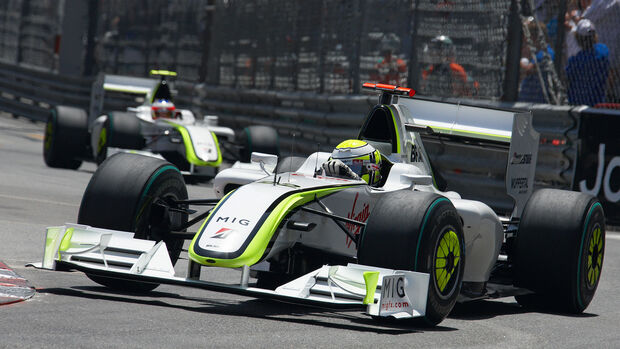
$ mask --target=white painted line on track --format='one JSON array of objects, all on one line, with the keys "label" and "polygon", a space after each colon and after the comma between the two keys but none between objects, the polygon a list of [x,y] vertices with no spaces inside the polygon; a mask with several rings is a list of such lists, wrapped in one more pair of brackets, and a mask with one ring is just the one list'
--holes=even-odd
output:
[{"label": "white painted line on track", "polygon": [[43,203],[55,205],[60,205],[74,207],[79,207],[79,205],[69,203],[65,203],[56,201],[51,201],[34,198],[19,197],[19,196],[4,195],[0,194],[0,198],[4,198],[16,200],[29,201]]},{"label": "white painted line on track", "polygon": [[616,240],[620,241],[620,233],[606,233],[606,239],[615,240]]}]

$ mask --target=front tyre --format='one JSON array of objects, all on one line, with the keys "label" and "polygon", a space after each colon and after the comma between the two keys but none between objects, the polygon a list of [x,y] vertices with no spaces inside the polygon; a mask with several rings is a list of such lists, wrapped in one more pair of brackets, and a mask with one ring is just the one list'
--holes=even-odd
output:
[{"label": "front tyre", "polygon": [[376,205],[361,236],[358,248],[358,262],[362,264],[393,269],[411,270],[430,274],[426,311],[423,321],[427,324],[433,326],[441,322],[453,308],[459,293],[463,277],[465,260],[463,231],[461,221],[455,208],[448,199],[433,193],[423,192],[399,191],[385,195]]},{"label": "front tyre", "polygon": [[605,216],[601,205],[596,197],[583,193],[553,189],[543,189],[534,193],[525,206],[517,235],[515,249],[515,285],[531,290],[535,294],[515,297],[522,306],[549,306],[563,312],[574,313],[582,313],[592,300],[599,282],[603,263],[605,243]]},{"label": "front tyre", "polygon": [[262,126],[256,125],[254,126],[248,126],[236,135],[236,141],[241,146],[239,154],[240,161],[245,162],[250,162],[252,152],[257,152],[278,155],[280,154],[278,133],[274,128],[267,126]]},{"label": "front tyre", "polygon": [[[179,256],[183,243],[183,239],[173,238],[168,234],[172,227],[180,226],[188,220],[187,214],[172,210],[165,212],[157,203],[188,199],[188,195],[182,175],[177,168],[165,161],[147,156],[125,153],[118,153],[101,164],[91,179],[83,196],[78,217],[78,223],[101,228],[135,232],[135,238],[157,241],[163,240],[166,244],[171,260],[174,264]],[[93,281],[111,288],[124,291],[145,292],[154,289],[158,284],[141,283],[92,275],[88,275]]]}]

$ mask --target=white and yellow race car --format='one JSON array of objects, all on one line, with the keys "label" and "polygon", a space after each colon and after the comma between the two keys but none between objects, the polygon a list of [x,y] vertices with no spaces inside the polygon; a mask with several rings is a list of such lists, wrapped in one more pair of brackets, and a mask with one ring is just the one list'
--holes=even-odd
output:
[{"label": "white and yellow race car", "polygon": [[[592,300],[600,278],[604,252],[605,216],[596,197],[576,192],[548,189],[532,191],[539,135],[532,127],[531,115],[472,107],[458,107],[413,98],[413,90],[388,85],[364,84],[367,89],[381,92],[380,103],[367,115],[358,138],[379,150],[387,165],[381,168],[381,181],[371,186],[365,180],[329,176],[318,170],[330,157],[330,153],[317,152],[300,161],[254,152],[251,157],[257,168],[231,168],[220,172],[213,182],[218,199],[190,199],[178,168],[165,161],[133,154],[118,154],[104,161],[92,178],[82,200],[77,223],[47,228],[43,260],[35,266],[48,269],[81,271],[96,282],[116,289],[148,291],[164,283],[336,308],[360,307],[373,317],[420,318],[424,324],[437,325],[450,313],[455,303],[487,298],[513,296],[524,306],[546,304],[566,312],[581,313]],[[458,193],[440,190],[421,137],[421,132],[451,139],[481,137],[509,147],[506,184],[515,204],[509,217],[500,216],[486,203],[462,198]],[[201,279],[201,268],[240,268],[242,277],[237,285],[223,284]],[[173,266],[180,254],[184,239],[191,239],[187,275],[176,276]],[[189,216],[200,204],[211,208],[189,220]],[[185,231],[204,219],[196,232]]]},{"label": "white and yellow race car", "polygon": [[[155,69],[150,73],[160,79],[152,79],[112,75],[103,75],[93,84],[90,111],[68,106],[56,106],[52,108],[46,124],[43,154],[45,163],[50,167],[76,169],[85,161],[93,161],[99,164],[114,153],[128,151],[161,158],[171,162],[187,175],[214,177],[221,164],[224,152],[228,155],[228,160],[249,162],[250,149],[275,154],[279,153],[277,132],[273,128],[265,126],[250,126],[237,133],[229,127],[217,126],[217,116],[208,116],[199,121],[191,110],[177,108],[172,101],[173,95],[168,77],[177,75],[173,72]],[[136,107],[129,107],[123,111],[102,111],[116,106],[104,106],[105,94],[115,94],[118,102],[123,98],[142,103]]]}]

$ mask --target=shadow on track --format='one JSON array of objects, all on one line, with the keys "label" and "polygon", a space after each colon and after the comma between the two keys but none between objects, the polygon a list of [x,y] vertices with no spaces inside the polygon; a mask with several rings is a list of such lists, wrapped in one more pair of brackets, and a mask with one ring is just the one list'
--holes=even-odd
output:
[{"label": "shadow on track", "polygon": [[[443,326],[429,327],[420,326],[416,319],[404,320],[387,319],[375,320],[358,311],[335,311],[327,309],[262,299],[253,299],[245,301],[230,300],[221,298],[209,299],[194,297],[186,297],[173,293],[152,291],[147,294],[124,293],[107,289],[102,287],[95,286],[93,287],[54,288],[37,289],[37,293],[119,302],[123,302],[176,309],[207,314],[248,317],[266,320],[285,322],[363,332],[373,332],[379,334],[399,335],[426,332],[437,332],[456,331],[457,329]],[[198,306],[175,304],[172,300],[176,300],[196,302]]]},{"label": "shadow on track", "polygon": [[572,314],[558,311],[549,306],[534,306],[524,307],[515,302],[508,303],[504,302],[489,300],[480,300],[466,303],[457,303],[448,317],[452,319],[467,320],[481,320],[493,318],[499,316],[513,315],[529,313],[541,313],[560,316],[576,318],[585,318],[596,317],[599,315],[587,313],[577,314]]}]

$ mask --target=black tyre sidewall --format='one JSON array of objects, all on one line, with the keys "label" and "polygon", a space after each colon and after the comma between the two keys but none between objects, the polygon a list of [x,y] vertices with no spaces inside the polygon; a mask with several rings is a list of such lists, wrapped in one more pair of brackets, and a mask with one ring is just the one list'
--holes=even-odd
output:
[{"label": "black tyre sidewall", "polygon": [[[358,250],[358,262],[362,264],[387,268],[422,272],[430,274],[426,313],[423,319],[427,325],[436,325],[446,317],[453,307],[459,294],[463,276],[465,259],[464,240],[461,222],[456,210],[449,200],[434,193],[420,192],[400,191],[388,194],[380,200],[374,208],[360,239]],[[453,282],[454,286],[447,297],[441,296],[436,281],[435,272],[436,248],[439,241],[448,226],[454,230],[459,240],[460,254],[460,260],[456,277]]]},{"label": "black tyre sidewall", "polygon": [[[118,153],[105,160],[99,167],[91,179],[83,196],[78,217],[78,223],[101,228],[134,232],[136,238],[159,241],[162,236],[155,236],[147,228],[150,221],[151,203],[157,198],[171,196],[177,199],[187,199],[188,195],[182,176],[176,167],[162,160],[136,154]],[[90,278],[99,283],[112,288],[129,291],[144,292],[155,288],[158,284],[145,284],[89,275]],[[182,239],[164,239],[172,262],[175,263],[179,256],[183,243]],[[187,215],[183,215],[181,219],[187,222]]]},{"label": "black tyre sidewall", "polygon": [[256,126],[249,126],[245,128],[240,132],[236,136],[238,144],[241,146],[240,153],[240,160],[243,162],[250,162],[251,154],[253,152],[258,152],[270,154],[279,155],[279,140],[277,131],[273,128],[268,126]]},{"label": "black tyre sidewall", "polygon": [[554,189],[543,189],[534,193],[526,205],[521,219],[515,247],[515,285],[533,291],[551,307],[564,312],[579,313],[586,309],[593,297],[600,279],[600,274],[592,288],[587,286],[586,266],[590,239],[596,226],[601,229],[602,238],[603,258],[604,254],[605,219],[602,207],[596,198],[588,194]]},{"label": "black tyre sidewall", "polygon": [[[460,291],[464,270],[465,259],[464,242],[464,237],[460,220],[456,210],[450,202],[446,199],[439,199],[431,209],[427,213],[427,224],[422,231],[422,236],[421,243],[418,247],[419,251],[415,271],[427,273],[430,275],[429,288],[426,313],[425,319],[428,324],[433,325],[437,324],[443,320],[453,308]],[[452,276],[449,283],[446,287],[447,294],[440,296],[441,292],[437,283],[435,263],[437,259],[437,247],[440,240],[450,229],[456,233],[459,239],[460,255],[460,260],[458,264],[456,279]]]},{"label": "black tyre sidewall", "polygon": [[142,128],[140,120],[135,113],[129,112],[110,112],[106,120],[108,129],[107,140],[108,147],[113,147],[125,149],[132,149],[139,150],[145,148],[145,140],[141,132]]},{"label": "black tyre sidewall", "polygon": [[88,134],[87,127],[87,116],[85,111],[77,108],[63,106],[59,106],[51,109],[46,124],[46,130],[44,135],[43,148],[43,154],[45,163],[50,167],[57,168],[76,169],[81,165],[82,161],[78,159],[86,152]]}]

